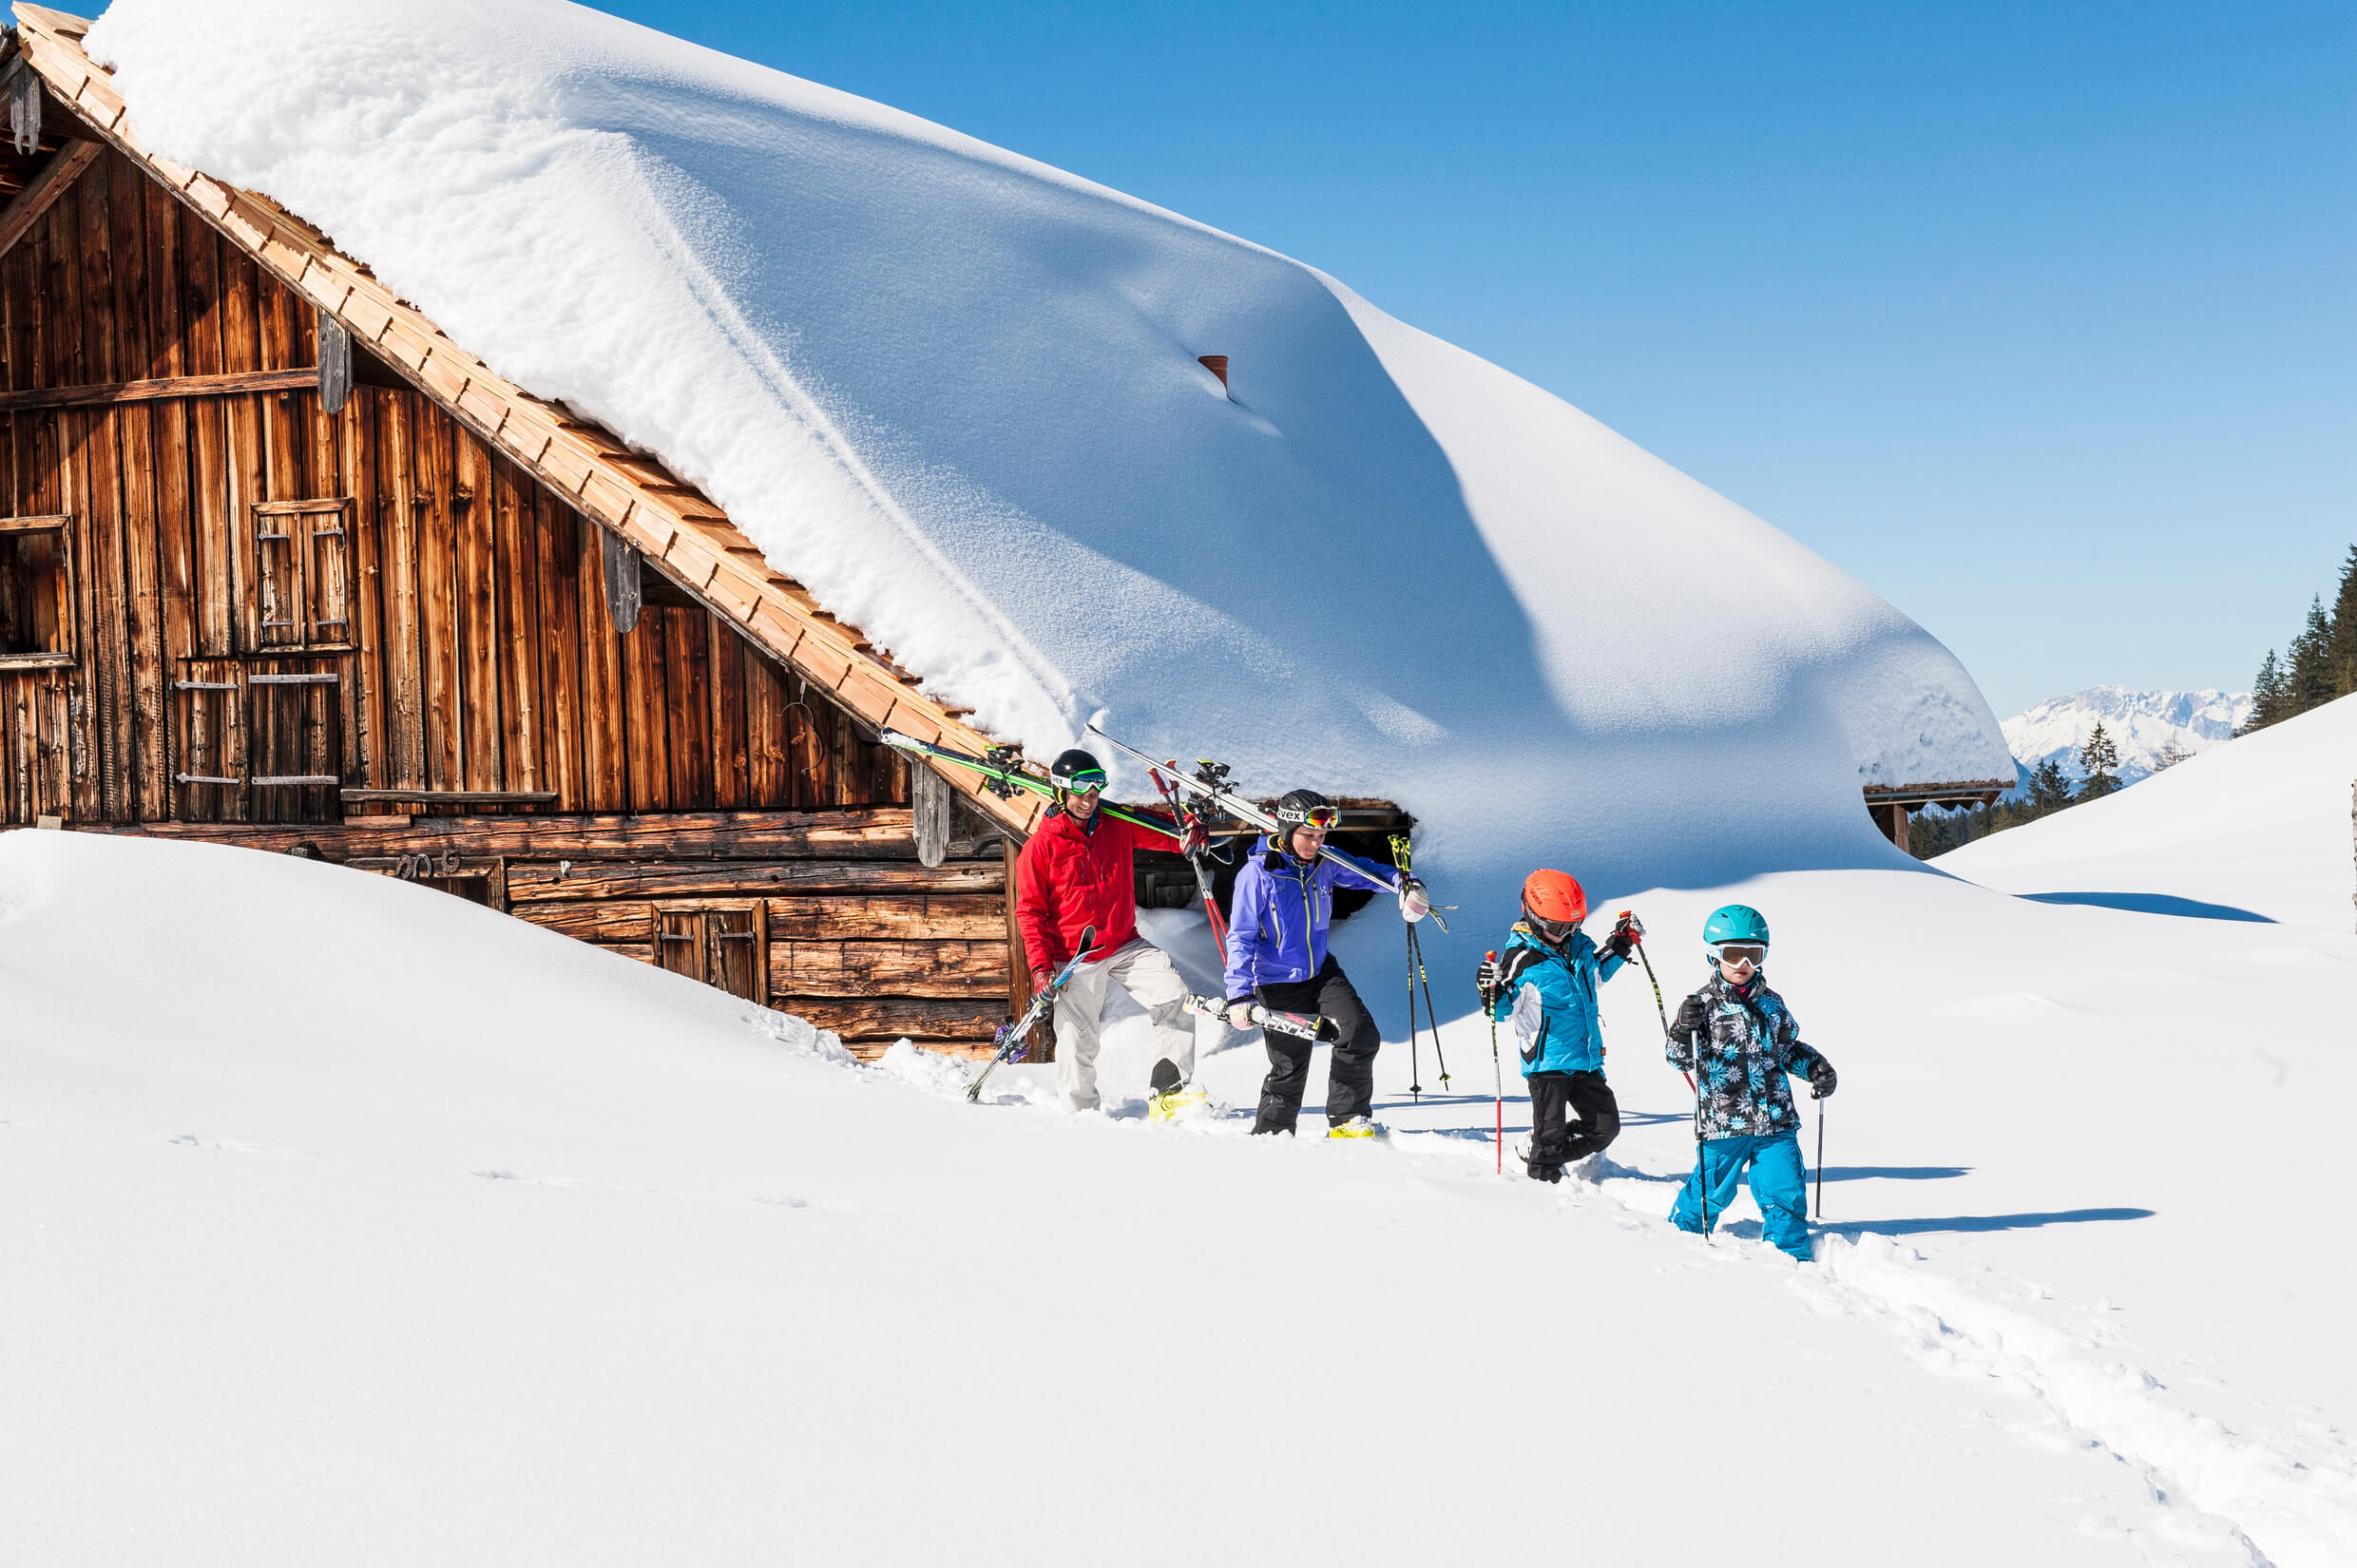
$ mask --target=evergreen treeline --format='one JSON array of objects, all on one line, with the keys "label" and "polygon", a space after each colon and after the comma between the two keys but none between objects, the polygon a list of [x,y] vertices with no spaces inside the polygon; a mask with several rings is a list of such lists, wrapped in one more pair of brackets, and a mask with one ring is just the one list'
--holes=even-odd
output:
[{"label": "evergreen treeline", "polygon": [[[2357,545],[2349,546],[2333,605],[2328,610],[2319,595],[2313,599],[2301,632],[2290,641],[2288,658],[2270,649],[2255,679],[2253,715],[2236,734],[2248,734],[2357,691]],[[2075,789],[2051,758],[2031,772],[2022,797],[1954,813],[1918,813],[1909,822],[1909,848],[1918,858],[1929,858],[1993,832],[2028,822],[2073,804],[2117,791],[2117,749],[2099,722],[2080,748],[2078,760],[2085,776]],[[2162,770],[2186,757],[2182,749],[2171,747],[2158,755]]]},{"label": "evergreen treeline", "polygon": [[[2118,761],[2117,746],[2099,719],[2081,745],[2077,758],[2084,776],[2075,788],[2054,758],[2046,758],[2030,771],[2020,798],[2002,799],[1992,806],[1936,815],[1928,811],[1916,813],[1909,821],[1909,850],[1918,858],[1929,858],[1993,832],[2031,821],[2080,801],[2098,798],[2122,787],[2117,775]],[[2163,766],[2182,757],[2163,757]]]},{"label": "evergreen treeline", "polygon": [[2357,691],[2357,545],[2351,545],[2333,604],[2328,611],[2319,596],[2312,601],[2302,630],[2290,641],[2289,656],[2281,659],[2273,648],[2266,654],[2254,681],[2254,710],[2241,733],[2246,735]]}]

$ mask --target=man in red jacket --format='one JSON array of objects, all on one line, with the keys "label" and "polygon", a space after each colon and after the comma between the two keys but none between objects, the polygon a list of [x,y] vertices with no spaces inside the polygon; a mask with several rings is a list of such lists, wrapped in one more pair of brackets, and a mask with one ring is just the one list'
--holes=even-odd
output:
[{"label": "man in red jacket", "polygon": [[1182,1080],[1191,1080],[1195,1050],[1195,1022],[1182,1006],[1188,991],[1167,955],[1137,933],[1133,860],[1138,849],[1187,849],[1181,838],[1111,816],[1099,808],[1106,774],[1095,755],[1077,749],[1061,754],[1048,771],[1058,800],[1021,851],[1017,866],[1017,917],[1033,974],[1044,982],[1070,960],[1084,929],[1097,928],[1092,959],[1076,968],[1054,1008],[1058,1087],[1068,1108],[1091,1111],[1099,1106],[1095,1071],[1102,1012],[1110,983],[1117,982],[1151,1015],[1159,1052],[1177,1067]]}]

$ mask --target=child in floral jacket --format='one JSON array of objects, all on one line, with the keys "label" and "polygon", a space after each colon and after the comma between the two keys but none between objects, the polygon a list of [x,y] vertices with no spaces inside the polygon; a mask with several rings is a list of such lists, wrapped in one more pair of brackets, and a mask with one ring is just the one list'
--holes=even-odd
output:
[{"label": "child in floral jacket", "polygon": [[1788,1075],[1804,1075],[1817,1100],[1832,1094],[1838,1079],[1823,1055],[1799,1040],[1793,1016],[1762,976],[1770,934],[1764,916],[1747,906],[1726,906],[1712,914],[1704,932],[1714,977],[1681,1004],[1665,1046],[1670,1063],[1696,1076],[1698,1152],[1696,1166],[1681,1189],[1669,1217],[1683,1230],[1704,1233],[1724,1214],[1747,1171],[1767,1238],[1792,1257],[1807,1262],[1812,1255],[1807,1225],[1806,1176],[1797,1137],[1800,1121],[1787,1081]]}]

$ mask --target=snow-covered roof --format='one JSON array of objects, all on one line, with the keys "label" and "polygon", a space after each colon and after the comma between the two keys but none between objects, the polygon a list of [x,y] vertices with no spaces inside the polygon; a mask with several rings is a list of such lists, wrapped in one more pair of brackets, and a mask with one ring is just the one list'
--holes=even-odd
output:
[{"label": "snow-covered roof", "polygon": [[[1531,384],[1388,316],[1334,280],[1282,256],[910,116],[555,0],[119,0],[87,37],[149,147],[299,213],[501,374],[603,425],[701,488],[783,570],[983,727],[1044,754],[1072,741],[1089,717],[1159,754],[1221,755],[1255,789],[1316,784],[1398,799],[1458,854],[1481,855],[1504,832],[1589,853],[1665,819],[1712,869],[1876,854],[1858,788],[2011,777],[1997,720],[1955,659],[1903,614],[1792,540]],[[1198,358],[1230,355],[1228,390]]]}]

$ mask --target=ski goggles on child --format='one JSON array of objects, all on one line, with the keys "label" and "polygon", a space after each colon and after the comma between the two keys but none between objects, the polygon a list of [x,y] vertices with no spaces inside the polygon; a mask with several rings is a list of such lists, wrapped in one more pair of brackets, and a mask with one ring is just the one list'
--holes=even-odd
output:
[{"label": "ski goggles on child", "polygon": [[1763,944],[1727,944],[1719,947],[1715,951],[1723,967],[1748,963],[1756,967],[1763,966],[1768,947]]},{"label": "ski goggles on child", "polygon": [[1293,827],[1302,827],[1323,832],[1331,831],[1339,824],[1341,813],[1339,808],[1329,805],[1304,808],[1294,813],[1279,812],[1278,816],[1280,822]]}]

